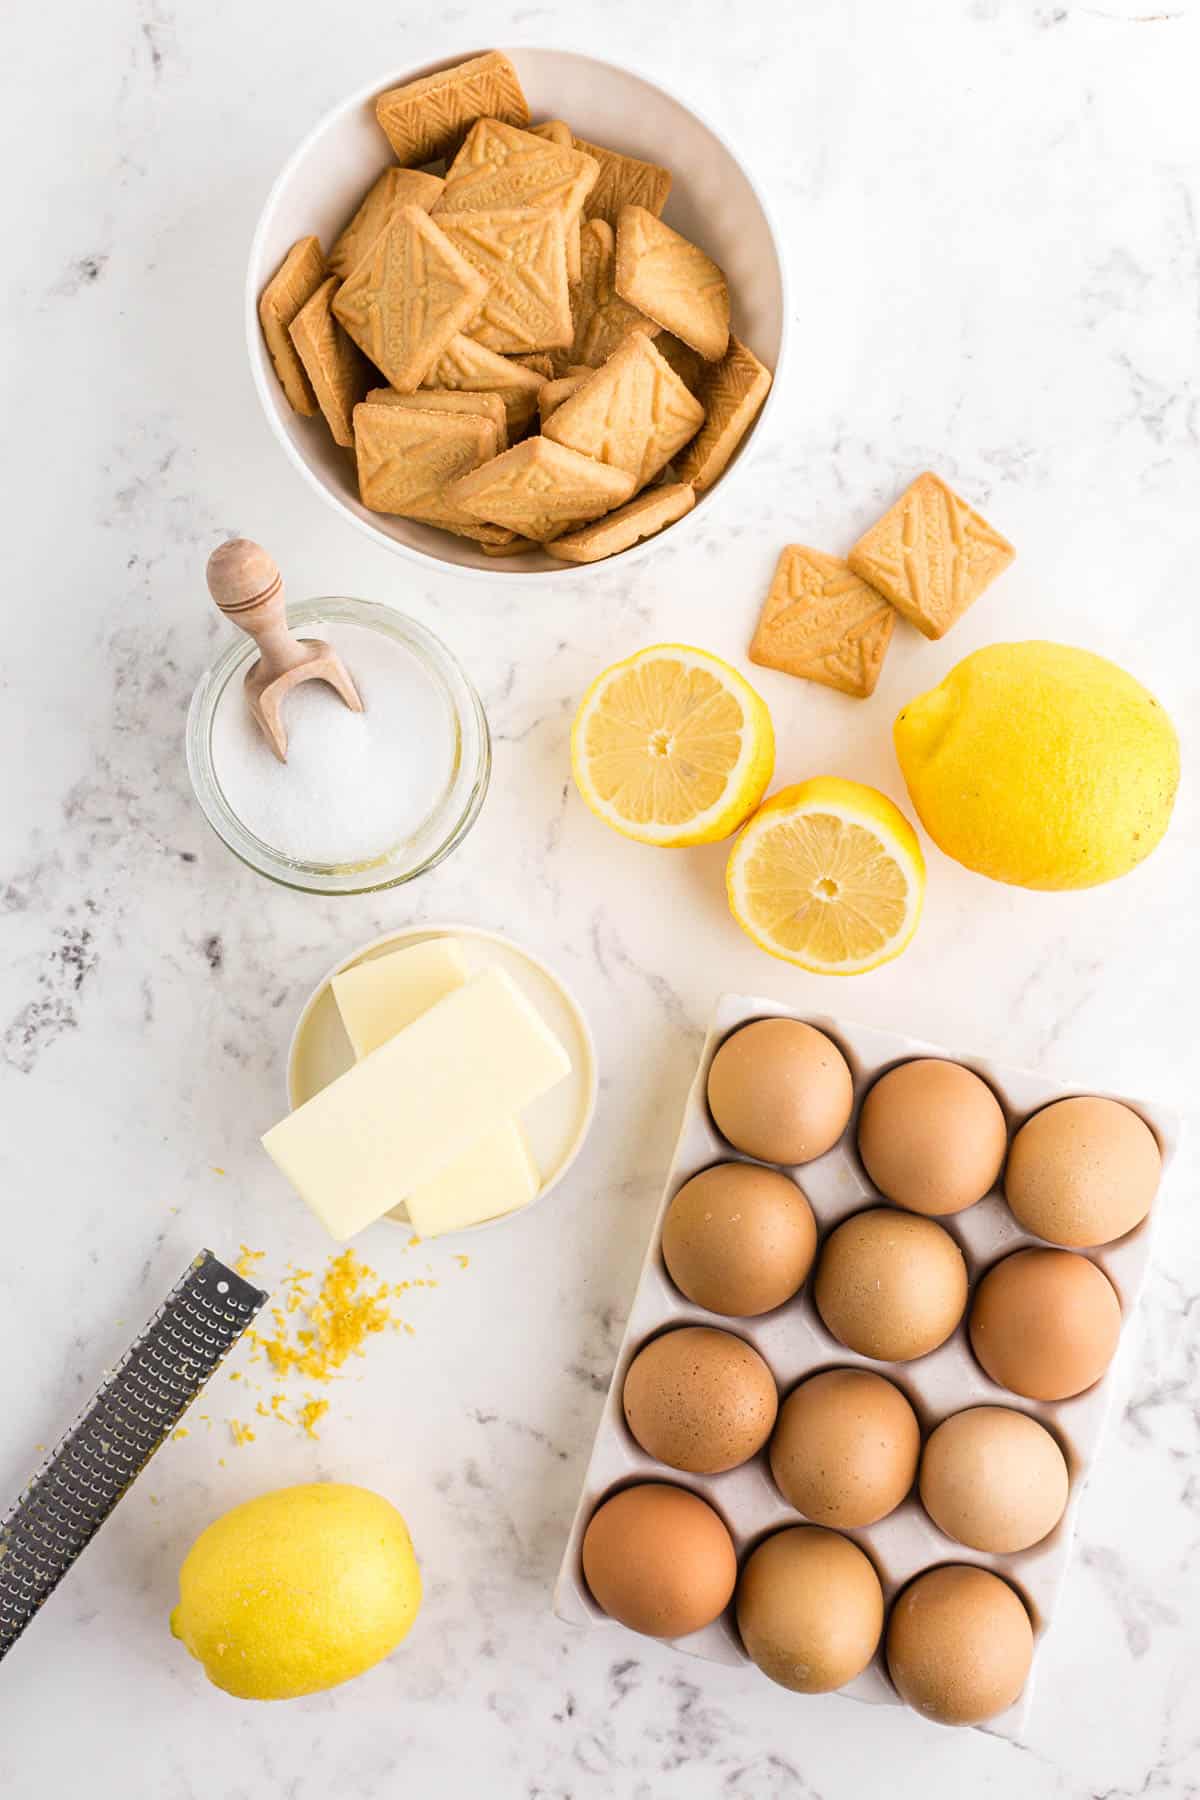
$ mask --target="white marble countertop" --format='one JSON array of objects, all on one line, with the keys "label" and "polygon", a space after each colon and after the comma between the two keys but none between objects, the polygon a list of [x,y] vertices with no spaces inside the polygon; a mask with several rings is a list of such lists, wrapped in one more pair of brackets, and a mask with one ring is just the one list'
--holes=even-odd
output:
[{"label": "white marble countertop", "polygon": [[[740,660],[777,551],[790,538],[843,549],[913,473],[930,464],[953,478],[1020,547],[1019,562],[942,645],[900,632],[870,705],[762,673],[780,734],[779,777],[837,770],[904,796],[889,746],[892,714],[973,646],[1046,635],[1111,654],[1152,685],[1193,747],[1197,714],[1197,294],[1197,8],[1148,0],[815,0],[671,8],[456,4],[439,20],[372,0],[330,10],[266,0],[110,0],[104,8],[22,8],[6,25],[11,79],[0,128],[9,175],[2,305],[9,530],[0,827],[0,1178],[9,1230],[0,1264],[0,1342],[8,1375],[0,1434],[0,1494],[10,1494],[198,1246],[266,1248],[269,1276],[326,1248],[256,1145],[281,1104],[284,1049],[299,1000],[331,960],[384,928],[435,916],[507,930],[560,967],[589,1009],[604,1075],[596,1127],[572,1178],[545,1208],[471,1244],[469,1268],[378,1227],[360,1247],[382,1275],[435,1277],[341,1388],[318,1443],[275,1426],[239,1450],[219,1423],[163,1450],[0,1672],[0,1790],[7,1796],[455,1796],[720,1800],[1182,1795],[1200,1792],[1200,1244],[1193,1162],[1179,1166],[1110,1434],[1082,1509],[1080,1539],[1023,1748],[833,1698],[806,1700],[609,1629],[578,1635],[550,1616],[551,1586],[705,1017],[720,988],[758,992],[1195,1111],[1200,849],[1190,780],[1165,845],[1129,880],[1073,898],[991,887],[931,851],[928,908],[914,947],[882,973],[834,987],[762,958],[725,915],[720,848],[671,858],[621,842],[590,819],[568,783],[567,734],[574,703],[597,668],[644,642],[679,636]],[[437,578],[369,544],[319,504],[284,461],[258,412],[241,345],[240,280],[251,227],[274,171],[318,113],[379,70],[493,42],[561,40],[642,64],[722,123],[769,185],[790,240],[794,280],[793,360],[770,437],[687,544],[569,591]],[[206,553],[232,531],[266,540],[300,595],[341,591],[388,599],[430,624],[467,660],[497,737],[495,781],[478,829],[436,874],[389,896],[324,903],[270,888],[228,858],[193,806],[180,748],[186,699],[221,632],[202,591]],[[213,1691],[165,1629],[182,1552],[208,1518],[256,1490],[321,1475],[378,1486],[409,1518],[428,1584],[419,1626],[395,1658],[345,1690],[287,1705],[252,1708]],[[222,1376],[206,1398],[217,1422],[236,1411]]]}]

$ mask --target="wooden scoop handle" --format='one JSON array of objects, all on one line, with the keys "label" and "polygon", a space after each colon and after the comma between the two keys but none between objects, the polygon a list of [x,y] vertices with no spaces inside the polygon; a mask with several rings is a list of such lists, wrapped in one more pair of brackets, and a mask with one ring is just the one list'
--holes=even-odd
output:
[{"label": "wooden scoop handle", "polygon": [[207,572],[208,590],[219,609],[256,641],[259,651],[258,680],[268,682],[311,659],[312,652],[288,630],[282,578],[275,562],[262,547],[250,540],[238,537],[219,546],[208,559]]}]

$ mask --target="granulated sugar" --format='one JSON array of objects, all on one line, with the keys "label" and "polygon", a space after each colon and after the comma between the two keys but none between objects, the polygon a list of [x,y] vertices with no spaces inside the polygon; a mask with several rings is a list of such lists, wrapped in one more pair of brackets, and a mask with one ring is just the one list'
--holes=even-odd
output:
[{"label": "granulated sugar", "polygon": [[350,711],[324,681],[302,683],[284,701],[283,718],[288,734],[288,762],[279,763],[248,711],[240,673],[227,683],[213,717],[211,740],[213,771],[228,805],[248,830],[283,855],[299,861],[339,866],[377,861],[414,836],[446,791],[456,761],[456,727],[447,699],[417,657],[387,634],[360,625],[323,622],[309,629],[339,651],[357,686],[365,709],[360,715]]}]

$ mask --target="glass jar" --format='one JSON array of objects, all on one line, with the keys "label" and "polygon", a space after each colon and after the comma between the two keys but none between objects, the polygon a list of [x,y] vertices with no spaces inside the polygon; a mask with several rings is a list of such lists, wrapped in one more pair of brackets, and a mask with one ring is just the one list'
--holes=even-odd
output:
[{"label": "glass jar", "polygon": [[379,632],[407,650],[420,665],[446,707],[451,728],[452,752],[449,771],[425,816],[380,855],[365,861],[338,864],[304,860],[267,842],[248,827],[228,801],[213,763],[213,724],[229,683],[241,684],[250,663],[258,654],[254,641],[240,632],[200,679],[192,697],[186,728],[186,756],[193,790],[209,824],[234,855],[257,872],[282,885],[322,895],[364,893],[400,885],[434,867],[462,841],[480,813],[492,770],[490,734],[481,700],[458,661],[436,636],[412,619],[383,604],[354,598],[321,598],[289,608],[288,624],[299,635],[321,635],[322,625],[348,624]]}]

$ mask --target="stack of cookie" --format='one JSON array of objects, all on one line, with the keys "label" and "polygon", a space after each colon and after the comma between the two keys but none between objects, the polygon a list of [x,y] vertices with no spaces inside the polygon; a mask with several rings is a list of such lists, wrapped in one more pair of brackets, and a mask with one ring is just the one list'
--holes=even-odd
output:
[{"label": "stack of cookie", "polygon": [[660,219],[673,180],[668,170],[575,137],[559,119],[533,126],[515,68],[495,52],[381,95],[375,113],[400,163],[381,174],[326,257],[314,236],[295,244],[260,298],[261,325],[285,395],[296,412],[323,415],[337,444],[355,450],[362,504],[471,538],[488,554],[503,556],[541,546],[563,561],[591,562],[617,553],[682,517],[724,470],[765,400],[772,375],[730,331],[730,296],[720,267]]}]

